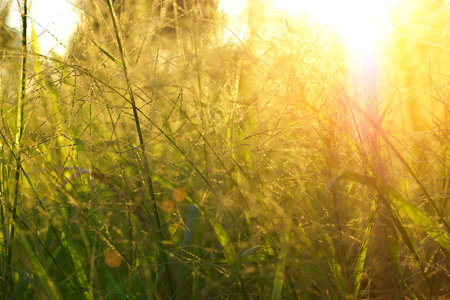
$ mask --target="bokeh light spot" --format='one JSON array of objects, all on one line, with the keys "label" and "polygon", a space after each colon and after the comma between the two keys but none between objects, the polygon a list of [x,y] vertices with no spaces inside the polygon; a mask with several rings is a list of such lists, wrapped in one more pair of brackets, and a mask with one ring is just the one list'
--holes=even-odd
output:
[{"label": "bokeh light spot", "polygon": [[187,195],[187,194],[186,190],[182,187],[180,187],[175,189],[174,189],[173,193],[173,197],[175,201],[180,202],[185,200]]},{"label": "bokeh light spot", "polygon": [[112,250],[107,253],[105,259],[106,264],[111,268],[114,268],[120,266],[122,262],[123,258],[121,254],[116,250]]},{"label": "bokeh light spot", "polygon": [[169,213],[173,212],[175,208],[175,203],[174,205],[173,201],[166,199],[161,204],[161,208],[164,212]]}]

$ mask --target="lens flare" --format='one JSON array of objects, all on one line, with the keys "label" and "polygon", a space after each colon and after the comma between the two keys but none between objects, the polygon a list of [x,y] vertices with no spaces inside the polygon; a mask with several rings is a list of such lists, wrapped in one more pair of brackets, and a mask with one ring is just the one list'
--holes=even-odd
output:
[{"label": "lens flare", "polygon": [[389,27],[390,13],[390,9],[395,6],[397,1],[393,0],[343,0],[339,1],[327,0],[305,1],[273,0],[274,9],[285,12],[309,14],[313,19],[322,24],[336,29],[342,34],[349,49],[359,55],[364,55],[371,54],[377,43],[377,40],[385,34]]}]

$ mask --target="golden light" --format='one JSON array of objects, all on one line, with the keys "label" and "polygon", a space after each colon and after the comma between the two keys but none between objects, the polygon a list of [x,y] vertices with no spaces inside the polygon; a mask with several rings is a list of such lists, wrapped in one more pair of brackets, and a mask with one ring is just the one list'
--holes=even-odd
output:
[{"label": "golden light", "polygon": [[218,10],[221,11],[225,14],[234,17],[236,17],[242,13],[246,7],[247,1],[237,0],[223,0],[219,2]]},{"label": "golden light", "polygon": [[[29,14],[38,38],[42,54],[47,55],[54,52],[60,55],[65,55],[70,48],[70,43],[77,28],[77,24],[79,17],[75,6],[79,0],[29,0],[30,10]],[[17,1],[12,1],[8,14],[6,22],[8,26],[20,31],[21,17],[21,10],[18,5]],[[22,6],[22,1],[19,2]]]},{"label": "golden light", "polygon": [[[342,0],[338,1],[332,0],[298,1],[290,0],[271,0],[267,2],[268,11],[273,10],[291,14],[306,14],[321,25],[332,30],[335,29],[342,35],[349,50],[363,56],[367,53],[372,53],[379,39],[383,37],[388,31],[390,26],[390,10],[397,4],[397,0]],[[222,0],[219,5],[219,9],[232,18],[232,25],[241,28],[243,27],[241,15],[249,1],[241,0]]]},{"label": "golden light", "polygon": [[244,41],[248,29],[247,26],[247,21],[243,14],[247,5],[248,1],[238,0],[221,0],[218,6],[218,10],[226,16],[227,20],[224,25],[226,26],[227,30],[224,31],[224,36],[225,40],[229,40],[231,38],[237,38]]},{"label": "golden light", "polygon": [[367,53],[371,53],[375,47],[378,39],[382,37],[389,28],[390,12],[391,8],[396,5],[396,0],[342,0],[338,1],[328,0],[304,1],[274,0],[273,4],[276,9],[287,12],[296,12],[309,14],[312,18],[322,24],[336,29],[342,34],[349,49],[359,55],[363,55]]}]

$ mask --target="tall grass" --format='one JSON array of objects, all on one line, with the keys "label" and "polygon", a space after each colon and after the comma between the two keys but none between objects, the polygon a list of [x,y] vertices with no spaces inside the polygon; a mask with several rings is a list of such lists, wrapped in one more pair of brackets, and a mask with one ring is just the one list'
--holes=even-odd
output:
[{"label": "tall grass", "polygon": [[[82,23],[66,58],[38,55],[39,43],[33,30],[28,38],[26,27],[33,27],[24,9],[21,48],[1,48],[1,153],[0,168],[1,215],[1,297],[8,299],[118,299],[122,298],[143,299],[342,299],[443,298],[449,296],[449,270],[450,230],[449,226],[448,71],[446,61],[450,51],[439,41],[447,39],[445,23],[448,12],[444,5],[426,0],[417,0],[408,12],[400,5],[396,15],[409,18],[395,28],[379,62],[379,72],[372,90],[359,91],[351,71],[352,59],[340,41],[339,34],[314,22],[306,16],[294,17],[264,9],[264,2],[253,0],[242,17],[250,31],[245,39],[233,32],[213,1],[105,1],[93,0],[81,5]],[[419,11],[432,12],[437,18],[426,20]]]},{"label": "tall grass", "polygon": [[12,256],[14,249],[15,239],[15,224],[17,216],[17,209],[20,191],[20,180],[22,168],[22,159],[21,146],[24,127],[24,110],[26,97],[27,77],[27,22],[27,11],[28,5],[27,0],[23,2],[21,21],[22,31],[21,49],[20,78],[20,87],[17,99],[17,105],[16,130],[14,144],[15,152],[14,156],[16,166],[14,174],[14,193],[11,211],[12,216],[9,227],[9,231],[6,235],[4,252],[6,257],[4,269],[5,279],[3,289],[7,295],[12,295],[13,286],[12,275]]}]

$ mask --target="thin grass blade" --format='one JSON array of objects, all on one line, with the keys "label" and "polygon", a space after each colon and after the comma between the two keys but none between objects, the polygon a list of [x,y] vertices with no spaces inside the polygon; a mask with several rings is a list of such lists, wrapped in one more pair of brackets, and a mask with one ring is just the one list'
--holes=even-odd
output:
[{"label": "thin grass blade", "polygon": [[[228,234],[225,229],[215,217],[207,210],[202,206],[187,192],[186,198],[190,203],[194,205],[208,220],[213,227],[215,233],[222,247],[225,258],[230,268],[232,273],[237,281],[243,292],[245,298],[249,298],[243,285],[240,268],[239,258]],[[162,184],[171,189],[175,189],[177,186],[160,175],[152,174],[151,179]]]},{"label": "thin grass blade", "polygon": [[49,299],[62,299],[62,298],[58,290],[55,286],[53,282],[45,270],[38,257],[32,247],[29,243],[25,235],[21,229],[16,226],[16,232],[18,236],[18,239],[22,245],[22,246],[25,251],[26,257],[21,256],[21,259],[28,259],[31,264],[33,272],[36,276],[37,280],[39,281],[47,295]]},{"label": "thin grass blade", "polygon": [[192,232],[193,227],[199,211],[195,205],[190,204],[188,208],[188,213],[187,217],[186,226],[181,253],[181,257],[180,264],[178,270],[178,280],[177,299],[181,299],[182,295],[182,289],[184,285],[185,277],[185,265],[186,261],[185,260],[187,251],[187,247],[189,243]]},{"label": "thin grass blade", "polygon": [[94,44],[96,46],[109,58],[120,67],[123,69],[124,68],[124,64],[112,54],[103,47],[98,43],[93,40],[92,41]]},{"label": "thin grass blade", "polygon": [[285,269],[287,252],[289,241],[289,237],[290,233],[289,230],[287,230],[282,241],[281,247],[278,258],[278,262],[276,266],[275,272],[275,276],[274,281],[272,293],[272,299],[277,300],[281,299],[282,295],[282,288],[284,283],[285,275]]},{"label": "thin grass blade", "polygon": [[63,233],[61,237],[61,240],[63,248],[68,250],[77,275],[76,277],[79,282],[80,287],[86,291],[84,295],[86,299],[94,299],[93,295],[89,291],[89,282],[87,277],[86,272],[84,272],[83,264],[81,258],[77,249],[75,248],[74,243],[70,235]]},{"label": "thin grass blade", "polygon": [[364,271],[365,264],[369,241],[373,225],[376,208],[376,204],[374,200],[370,212],[368,222],[364,235],[360,250],[356,260],[355,268],[353,278],[354,276],[354,287],[355,295],[357,295],[360,288],[362,276]]},{"label": "thin grass blade", "polygon": [[395,204],[395,208],[400,212],[402,212],[408,216],[412,221],[416,223],[431,237],[441,246],[446,250],[450,252],[450,235],[440,225],[435,222],[423,212],[405,199],[396,191],[385,183],[367,176],[360,175],[352,173],[345,173],[340,177],[344,179],[354,180],[360,183],[371,187],[377,190],[381,194],[388,196],[391,203]]}]

